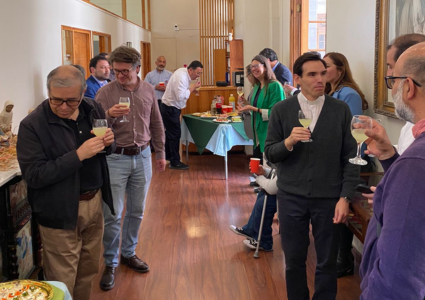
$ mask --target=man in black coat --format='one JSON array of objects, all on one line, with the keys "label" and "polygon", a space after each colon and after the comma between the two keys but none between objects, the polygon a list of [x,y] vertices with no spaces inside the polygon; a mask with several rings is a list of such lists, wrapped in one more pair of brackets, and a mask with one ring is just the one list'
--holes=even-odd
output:
[{"label": "man in black coat", "polygon": [[22,174],[28,186],[28,199],[39,226],[43,249],[43,271],[47,280],[60,281],[65,283],[74,300],[89,300],[93,279],[98,272],[103,230],[103,202],[114,213],[106,156],[115,150],[115,140],[113,132],[108,128],[103,136],[96,137],[92,132],[94,119],[105,119],[105,113],[100,105],[92,100],[83,98],[86,87],[86,83],[83,74],[73,66],[61,66],[50,72],[47,78],[49,98],[43,102],[20,123],[17,147],[17,155]]},{"label": "man in black coat", "polygon": [[269,60],[270,64],[275,75],[277,80],[282,84],[282,87],[287,81],[291,86],[293,78],[291,71],[285,66],[278,61],[278,59],[277,55],[275,51],[269,48],[264,48],[259,54],[265,57]]}]

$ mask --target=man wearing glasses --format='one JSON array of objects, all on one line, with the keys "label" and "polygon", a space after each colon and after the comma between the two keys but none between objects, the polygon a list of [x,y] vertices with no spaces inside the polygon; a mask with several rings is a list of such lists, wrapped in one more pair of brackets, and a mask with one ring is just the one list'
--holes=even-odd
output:
[{"label": "man wearing glasses", "polygon": [[412,131],[415,140],[400,156],[392,145],[383,127],[375,120],[373,129],[364,131],[369,138],[366,142],[368,146],[368,152],[375,155],[380,161],[385,171],[385,176],[376,188],[374,195],[374,213],[367,230],[360,273],[362,280],[361,287],[362,291],[361,299],[424,299],[425,293],[425,274],[422,261],[425,261],[425,225],[424,221],[425,211],[423,175],[425,171],[425,154],[423,150],[425,146],[425,43],[423,42],[408,48],[397,60],[392,76],[385,77],[387,85],[392,91],[396,114],[403,119],[414,124]]},{"label": "man wearing glasses", "polygon": [[21,122],[17,147],[18,160],[23,176],[28,186],[28,198],[39,226],[43,249],[43,270],[46,279],[64,282],[74,299],[89,300],[93,277],[98,273],[103,231],[103,210],[102,199],[108,212],[114,214],[106,156],[115,150],[114,133],[108,128],[104,137],[95,137],[92,132],[92,119],[105,119],[105,113],[100,105],[89,99],[82,98],[86,88],[85,79],[81,71],[73,66],[61,66],[50,72],[47,78],[49,98],[43,102]]},{"label": "man wearing glasses", "polygon": [[[180,119],[181,110],[186,107],[187,101],[191,93],[201,86],[199,79],[202,74],[203,66],[200,61],[194,61],[186,68],[181,68],[175,71],[168,82],[167,88],[162,98],[161,113],[166,131],[166,142],[165,146],[166,152],[166,159],[170,161],[169,169],[185,170],[190,167],[180,161],[179,147],[181,134]],[[190,82],[195,80],[199,80],[194,85]]]},{"label": "man wearing glasses", "polygon": [[[115,270],[119,262],[137,272],[144,273],[149,271],[149,266],[136,256],[135,250],[138,243],[140,225],[143,217],[147,194],[152,176],[152,169],[151,150],[149,146],[149,140],[153,144],[155,151],[155,162],[157,171],[163,171],[165,167],[164,143],[165,139],[164,129],[154,89],[149,83],[142,81],[139,77],[141,54],[133,48],[122,46],[115,49],[109,57],[116,80],[98,90],[95,100],[101,104],[115,133],[117,147],[114,153],[108,157],[108,163],[111,179],[115,216],[105,209],[105,228],[103,241],[104,247],[104,258],[106,267],[100,282],[101,290],[111,290],[115,284]],[[121,250],[121,257],[119,258],[121,234],[121,220],[126,196],[126,213],[123,219]],[[130,102],[128,107],[120,103],[120,98],[129,98]],[[126,122],[122,117],[126,114]]]}]

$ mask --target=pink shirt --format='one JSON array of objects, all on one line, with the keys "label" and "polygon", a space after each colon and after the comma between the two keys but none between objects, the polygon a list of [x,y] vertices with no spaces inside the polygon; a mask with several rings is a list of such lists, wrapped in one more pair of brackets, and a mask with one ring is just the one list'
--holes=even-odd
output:
[{"label": "pink shirt", "polygon": [[140,147],[148,144],[150,140],[155,150],[155,159],[165,159],[164,143],[165,145],[165,135],[164,128],[154,89],[149,83],[142,81],[138,78],[138,84],[133,91],[129,91],[116,80],[99,89],[94,100],[101,104],[105,112],[110,108],[119,102],[120,97],[130,97],[130,113],[126,116],[129,122],[119,122],[123,117],[115,118],[107,117],[108,121],[111,125],[115,135],[117,147]]},{"label": "pink shirt", "polygon": [[425,131],[425,119],[422,119],[413,126],[412,131],[413,135],[415,138],[416,140],[421,133]]}]

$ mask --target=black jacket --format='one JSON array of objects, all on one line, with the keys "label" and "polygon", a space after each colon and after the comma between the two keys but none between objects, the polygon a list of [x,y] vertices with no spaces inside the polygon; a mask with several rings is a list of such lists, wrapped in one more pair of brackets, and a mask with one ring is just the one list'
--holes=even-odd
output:
[{"label": "black jacket", "polygon": [[275,69],[274,71],[276,78],[282,85],[283,86],[285,82],[291,82],[293,85],[293,77],[291,71],[285,66],[282,63],[278,62],[278,64]]},{"label": "black jacket", "polygon": [[[29,115],[20,123],[17,145],[17,155],[22,174],[28,186],[28,199],[38,223],[46,227],[58,229],[75,229],[77,224],[80,188],[80,170],[82,164],[77,155],[77,143],[72,129],[68,127],[64,121],[51,111],[49,100],[45,100]],[[101,168],[103,181],[102,196],[104,201],[114,214],[108,167],[105,154],[98,153],[101,157]],[[105,119],[105,112],[99,104],[90,99],[83,99],[78,109],[83,109],[88,117],[91,124],[94,119]],[[105,149],[107,155],[115,151],[115,142]]]}]

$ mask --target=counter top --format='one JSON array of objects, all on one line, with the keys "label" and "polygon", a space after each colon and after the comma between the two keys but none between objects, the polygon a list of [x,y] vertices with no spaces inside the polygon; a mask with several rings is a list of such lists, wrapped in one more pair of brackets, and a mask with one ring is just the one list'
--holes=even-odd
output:
[{"label": "counter top", "polygon": [[201,86],[200,89],[200,91],[218,91],[229,90],[233,90],[237,89],[237,87],[231,86]]},{"label": "counter top", "polygon": [[2,186],[15,177],[21,175],[21,171],[19,167],[17,166],[16,168],[6,171],[0,171],[0,186]]}]

